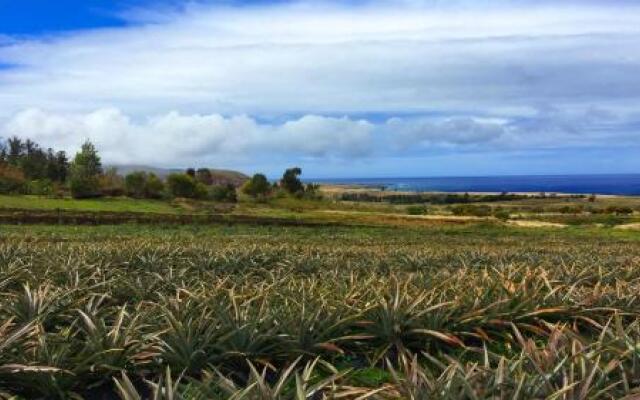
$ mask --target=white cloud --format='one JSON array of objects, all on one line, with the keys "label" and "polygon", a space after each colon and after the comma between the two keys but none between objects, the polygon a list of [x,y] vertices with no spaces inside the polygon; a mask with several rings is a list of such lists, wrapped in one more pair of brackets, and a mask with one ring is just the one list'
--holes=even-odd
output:
[{"label": "white cloud", "polygon": [[623,7],[560,5],[549,6],[470,8],[455,9],[420,5],[408,8],[389,4],[351,7],[299,3],[256,7],[224,8],[201,5],[187,8],[183,12],[167,15],[160,22],[140,20],[133,27],[80,32],[42,39],[22,40],[0,47],[0,61],[18,67],[0,72],[0,108],[13,113],[28,107],[80,111],[113,106],[135,115],[158,114],[175,108],[185,112],[262,115],[312,113],[392,112],[446,110],[486,112],[519,105],[529,107],[543,101],[557,105],[630,99],[637,104],[640,84],[636,71],[640,65],[637,44],[640,38],[640,7]]},{"label": "white cloud", "polygon": [[366,2],[360,6],[305,2],[246,7],[194,5],[172,12],[153,10],[127,14],[133,25],[123,28],[93,30],[29,39],[0,37],[0,125],[6,128],[1,133],[31,137],[45,144],[73,151],[85,137],[94,140],[111,162],[141,162],[162,165],[187,165],[197,162],[264,164],[266,158],[350,159],[383,155],[400,155],[415,148],[516,149],[603,145],[621,137],[628,142],[637,137],[637,120],[627,116],[640,105],[640,6],[629,2],[622,6],[593,2],[544,2],[533,5],[525,1],[489,2],[405,1]]},{"label": "white cloud", "polygon": [[186,115],[173,111],[136,122],[116,108],[106,108],[87,113],[53,113],[35,109],[29,109],[18,113],[5,124],[4,130],[7,134],[30,138],[43,145],[65,150],[73,154],[84,140],[89,139],[96,144],[106,161],[113,163],[138,163],[169,166],[198,164],[202,165],[214,161],[220,163],[236,163],[244,160],[265,158],[278,159],[297,158],[366,156],[371,150],[373,125],[367,121],[309,115],[279,124],[259,123],[245,115],[225,117],[218,114],[202,115]]}]

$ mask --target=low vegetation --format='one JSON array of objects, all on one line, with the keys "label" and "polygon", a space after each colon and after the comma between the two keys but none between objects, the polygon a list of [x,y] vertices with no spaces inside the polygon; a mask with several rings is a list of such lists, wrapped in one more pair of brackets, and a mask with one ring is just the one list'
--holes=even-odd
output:
[{"label": "low vegetation", "polygon": [[195,227],[153,228],[145,225],[112,227],[4,227],[0,242],[0,388],[6,398],[71,398],[250,399],[364,398],[379,399],[530,399],[633,398],[640,384],[640,330],[638,310],[640,239],[637,233],[594,230],[527,230],[481,225],[413,229],[371,228]]}]

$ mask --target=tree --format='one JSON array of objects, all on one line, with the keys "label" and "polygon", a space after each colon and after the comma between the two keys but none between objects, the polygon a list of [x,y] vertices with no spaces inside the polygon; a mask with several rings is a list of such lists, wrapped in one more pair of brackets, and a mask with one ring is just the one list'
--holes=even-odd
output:
[{"label": "tree", "polygon": [[193,177],[187,174],[176,173],[170,174],[167,178],[167,183],[170,193],[175,197],[195,198],[196,190],[197,183]]},{"label": "tree", "polygon": [[261,197],[266,196],[269,192],[271,187],[265,175],[257,173],[248,181],[243,185],[242,189],[243,193],[253,197]]},{"label": "tree", "polygon": [[76,155],[71,166],[71,183],[70,185],[72,196],[76,198],[84,198],[97,197],[101,196],[99,177],[102,172],[102,167],[100,158],[92,142],[86,141],[82,146],[80,151]]},{"label": "tree", "polygon": [[154,174],[153,173],[149,173],[146,180],[144,193],[145,197],[150,198],[157,199],[162,198],[165,188],[165,186],[161,179]]},{"label": "tree", "polygon": [[135,198],[141,198],[145,197],[145,188],[147,181],[147,173],[143,171],[135,171],[130,173],[125,176],[125,191],[127,196]]},{"label": "tree", "polygon": [[285,171],[282,178],[280,182],[281,187],[291,194],[300,194],[304,192],[304,187],[302,182],[298,177],[302,172],[300,168],[294,167],[295,168],[290,168]]},{"label": "tree", "polygon": [[191,177],[194,178],[196,177],[196,172],[194,168],[189,168],[186,170],[186,174]]},{"label": "tree", "polygon": [[64,151],[59,151],[56,153],[54,153],[53,149],[49,148],[47,152],[47,176],[51,181],[65,183],[68,174],[68,170],[69,166],[66,154]]},{"label": "tree", "polygon": [[7,160],[10,164],[14,166],[18,166],[18,163],[23,153],[24,149],[24,145],[21,139],[15,136],[12,137],[7,140],[8,148]]},{"label": "tree", "polygon": [[216,185],[211,187],[211,194],[210,196],[213,200],[223,202],[228,202],[233,203],[237,202],[237,198],[236,189],[234,185],[230,184],[224,185]]}]

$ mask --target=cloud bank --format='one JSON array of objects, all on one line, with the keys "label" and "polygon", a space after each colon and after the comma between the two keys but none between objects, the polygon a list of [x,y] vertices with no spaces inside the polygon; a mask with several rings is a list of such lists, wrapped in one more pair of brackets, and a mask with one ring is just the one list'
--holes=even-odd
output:
[{"label": "cloud bank", "polygon": [[364,3],[348,6],[331,3],[281,3],[257,6],[219,6],[195,3],[178,9],[132,10],[124,14],[130,23],[128,27],[82,31],[46,37],[0,39],[0,135],[15,134],[29,136],[55,146],[75,149],[84,137],[94,140],[110,162],[143,162],[158,165],[184,165],[214,161],[231,165],[263,165],[281,160],[364,160],[384,162],[389,157],[429,157],[450,152],[523,151],[545,149],[580,149],[614,145],[635,146],[640,118],[640,7],[630,2],[550,2],[502,1],[489,6],[470,2],[408,1]]}]

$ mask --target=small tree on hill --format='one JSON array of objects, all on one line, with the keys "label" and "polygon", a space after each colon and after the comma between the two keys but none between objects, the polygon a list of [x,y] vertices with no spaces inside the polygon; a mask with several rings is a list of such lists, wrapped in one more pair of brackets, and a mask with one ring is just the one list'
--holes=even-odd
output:
[{"label": "small tree on hill", "polygon": [[257,173],[259,174],[252,175],[254,176],[242,186],[242,192],[254,198],[266,196],[270,191],[271,187],[268,180],[264,174]]},{"label": "small tree on hill", "polygon": [[294,167],[295,168],[290,168],[285,171],[282,178],[280,182],[281,187],[288,192],[292,194],[300,194],[304,192],[304,186],[299,177],[302,172],[300,168]]}]

